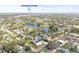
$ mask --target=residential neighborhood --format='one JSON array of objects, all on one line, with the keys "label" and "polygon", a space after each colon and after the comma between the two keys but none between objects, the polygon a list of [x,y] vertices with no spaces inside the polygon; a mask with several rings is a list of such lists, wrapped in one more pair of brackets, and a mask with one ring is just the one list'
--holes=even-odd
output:
[{"label": "residential neighborhood", "polygon": [[10,13],[12,14],[6,14],[0,15],[0,53],[78,53],[79,51],[79,14],[77,13],[31,13],[30,15],[26,13],[14,14]]}]

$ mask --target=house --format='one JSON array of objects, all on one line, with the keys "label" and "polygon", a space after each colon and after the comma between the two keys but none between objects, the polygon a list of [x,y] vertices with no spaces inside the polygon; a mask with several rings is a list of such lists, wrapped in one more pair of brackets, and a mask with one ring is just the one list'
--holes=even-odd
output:
[{"label": "house", "polygon": [[67,43],[63,40],[58,40],[59,43],[63,44]]},{"label": "house", "polygon": [[43,44],[43,40],[42,40],[41,36],[39,36],[35,37],[35,40],[31,41],[37,46],[39,46]]},{"label": "house", "polygon": [[43,44],[43,43],[42,39],[41,41],[36,41],[34,40],[32,41],[34,45],[39,46]]},{"label": "house", "polygon": [[43,43],[43,41],[38,41],[40,42],[36,42],[35,45],[38,46],[42,45]]},{"label": "house", "polygon": [[52,40],[51,37],[47,37],[47,40],[50,41]]}]

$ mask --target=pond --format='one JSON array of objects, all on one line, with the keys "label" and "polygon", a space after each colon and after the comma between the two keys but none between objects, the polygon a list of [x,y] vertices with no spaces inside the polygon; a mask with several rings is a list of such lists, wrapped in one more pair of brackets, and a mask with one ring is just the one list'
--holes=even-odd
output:
[{"label": "pond", "polygon": [[43,28],[43,31],[47,33],[49,32],[49,28]]},{"label": "pond", "polygon": [[38,28],[39,26],[32,24],[28,24],[26,25],[32,28]]}]

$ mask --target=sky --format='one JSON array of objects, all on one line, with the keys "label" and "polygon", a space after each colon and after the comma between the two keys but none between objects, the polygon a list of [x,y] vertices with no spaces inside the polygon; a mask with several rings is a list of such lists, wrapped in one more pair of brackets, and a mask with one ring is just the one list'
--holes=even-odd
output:
[{"label": "sky", "polygon": [[21,7],[21,5],[38,5],[38,7],[31,7],[31,8],[30,12],[35,13],[79,13],[79,0],[0,0],[0,13],[25,13],[29,12],[28,9],[28,7]]},{"label": "sky", "polygon": [[18,5],[25,4],[29,4],[42,5],[79,5],[79,0],[0,0],[0,5]]},{"label": "sky", "polygon": [[[35,13],[79,13],[79,5],[37,5],[37,7],[30,7],[31,8],[30,12]],[[25,13],[29,12],[28,9],[29,7],[23,7],[20,5],[0,5],[0,13]]]}]

